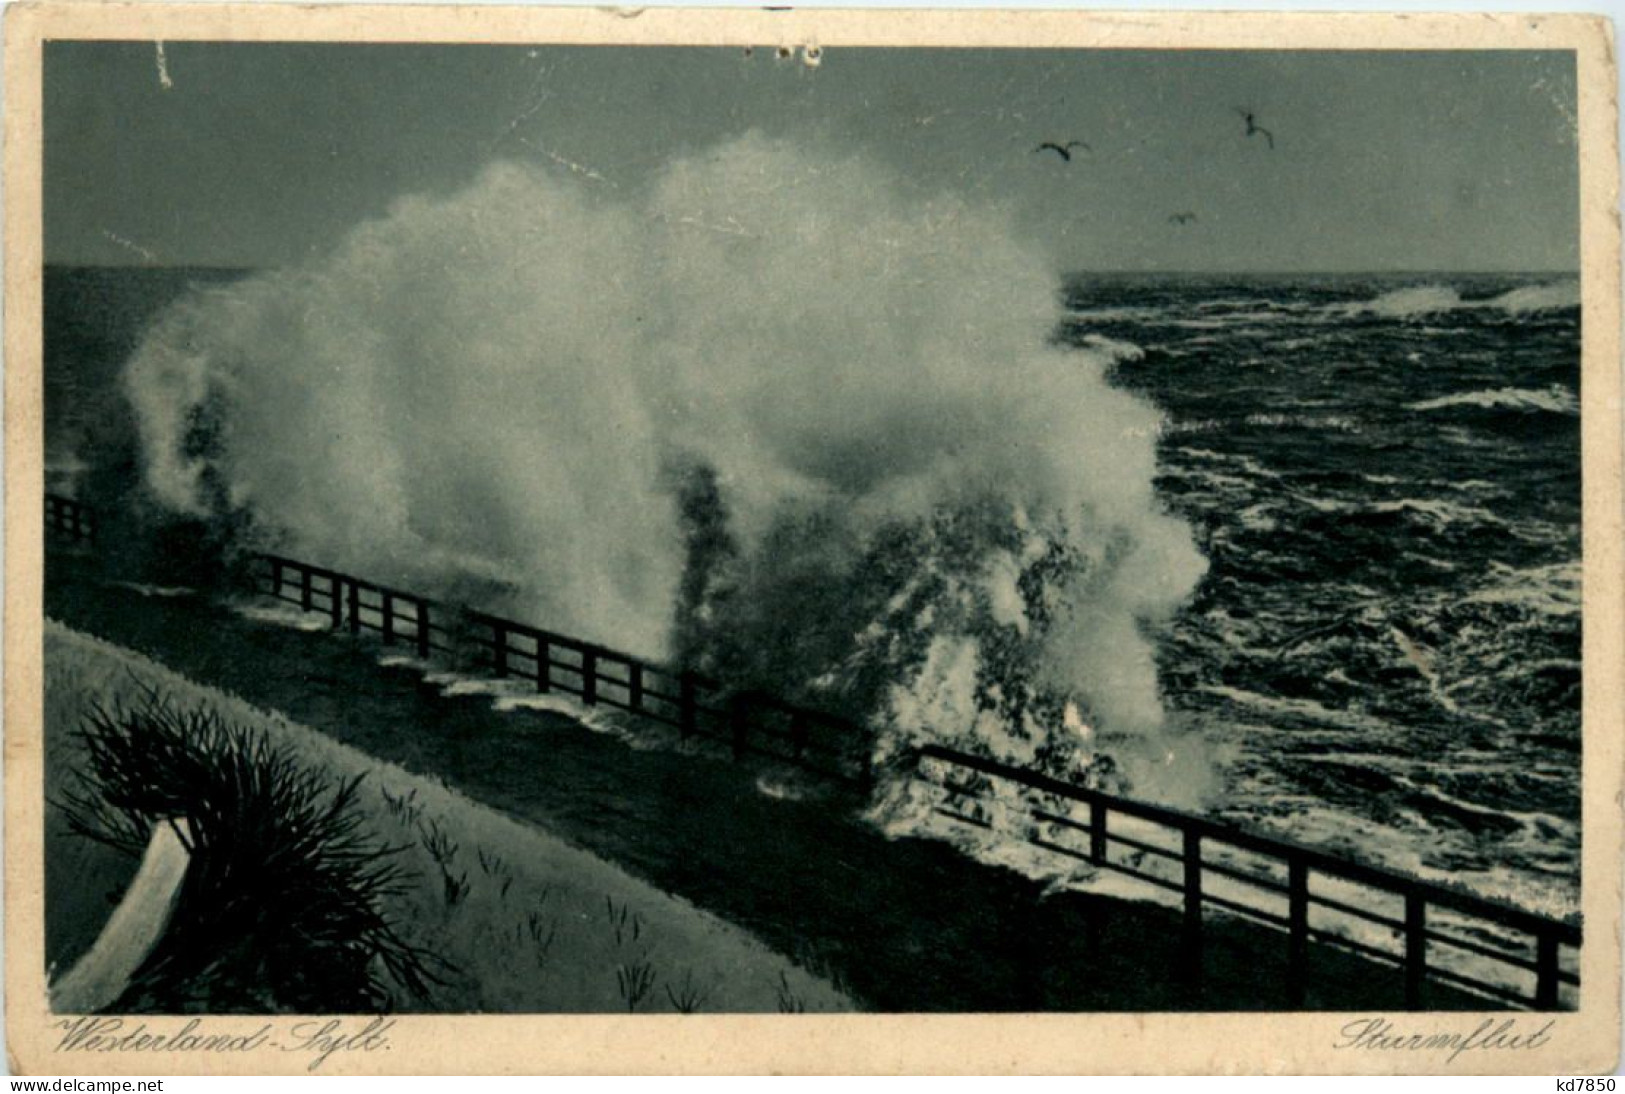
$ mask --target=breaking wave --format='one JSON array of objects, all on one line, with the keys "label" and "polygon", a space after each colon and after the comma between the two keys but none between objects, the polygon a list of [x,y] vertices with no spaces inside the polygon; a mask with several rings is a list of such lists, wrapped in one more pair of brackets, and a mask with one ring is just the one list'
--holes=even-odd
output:
[{"label": "breaking wave", "polygon": [[1498,308],[1512,315],[1520,315],[1531,312],[1573,309],[1581,306],[1581,289],[1578,281],[1565,281],[1555,283],[1517,288],[1488,301],[1487,306]]},{"label": "breaking wave", "polygon": [[1056,348],[1057,275],[999,214],[952,197],[921,199],[869,161],[751,135],[669,164],[647,188],[623,190],[545,167],[498,162],[452,197],[408,197],[307,265],[192,292],[159,318],[128,365],[122,384],[137,414],[146,493],[166,511],[241,527],[244,540],[438,595],[477,599],[557,629],[778,691],[883,726],[877,749],[921,737],[967,746],[1074,777],[1126,776],[1140,794],[1190,802],[1203,775],[1199,748],[1164,725],[1153,634],[1190,595],[1206,566],[1186,524],[1166,514],[1153,493],[1159,412],[1107,381],[1111,361],[1133,359],[1130,345]]},{"label": "breaking wave", "polygon": [[1582,303],[1579,281],[1565,280],[1544,284],[1523,286],[1486,299],[1463,299],[1458,290],[1448,285],[1434,284],[1411,286],[1386,292],[1370,300],[1333,306],[1334,313],[1345,315],[1368,315],[1396,319],[1419,319],[1465,309],[1497,310],[1513,317],[1546,311],[1575,309]]},{"label": "breaking wave", "polygon": [[1369,301],[1340,305],[1337,310],[1342,314],[1367,314],[1388,318],[1414,318],[1434,315],[1454,310],[1462,305],[1462,299],[1456,289],[1443,285],[1422,285],[1389,291]]}]

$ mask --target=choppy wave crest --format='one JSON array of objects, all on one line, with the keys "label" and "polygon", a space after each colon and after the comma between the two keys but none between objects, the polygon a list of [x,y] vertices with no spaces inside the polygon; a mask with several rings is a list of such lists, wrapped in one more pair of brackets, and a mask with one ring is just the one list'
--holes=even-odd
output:
[{"label": "choppy wave crest", "polygon": [[1339,305],[1335,310],[1340,314],[1354,315],[1368,314],[1386,318],[1409,319],[1430,316],[1452,311],[1462,306],[1463,302],[1457,290],[1446,285],[1430,284],[1391,290],[1368,301]]},{"label": "choppy wave crest", "polygon": [[1462,310],[1491,310],[1515,317],[1543,312],[1579,308],[1581,301],[1580,283],[1572,279],[1542,284],[1523,286],[1485,299],[1464,299],[1456,287],[1440,284],[1414,285],[1385,292],[1370,300],[1334,306],[1333,312],[1342,315],[1367,315],[1400,320],[1421,319]]},{"label": "choppy wave crest", "polygon": [[1496,297],[1488,302],[1487,306],[1501,309],[1511,315],[1520,315],[1533,312],[1573,309],[1581,306],[1581,288],[1578,281],[1562,281],[1548,284],[1521,287]]}]

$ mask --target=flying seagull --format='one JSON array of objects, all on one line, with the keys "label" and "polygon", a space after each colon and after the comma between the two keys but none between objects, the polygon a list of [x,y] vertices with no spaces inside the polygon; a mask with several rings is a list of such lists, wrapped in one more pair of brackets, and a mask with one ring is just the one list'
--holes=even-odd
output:
[{"label": "flying seagull", "polygon": [[1185,225],[1195,222],[1198,218],[1194,212],[1183,212],[1171,214],[1168,218],[1168,222],[1181,225]]},{"label": "flying seagull", "polygon": [[1245,136],[1249,138],[1255,134],[1264,134],[1269,147],[1272,151],[1274,147],[1273,134],[1267,129],[1256,124],[1255,113],[1236,106],[1235,111],[1244,119],[1246,127]]},{"label": "flying seagull", "polygon": [[1033,150],[1034,154],[1047,150],[1051,150],[1058,154],[1064,161],[1070,162],[1072,158],[1071,148],[1081,147],[1088,151],[1093,151],[1088,144],[1080,140],[1072,140],[1063,145],[1052,142],[1044,142]]}]

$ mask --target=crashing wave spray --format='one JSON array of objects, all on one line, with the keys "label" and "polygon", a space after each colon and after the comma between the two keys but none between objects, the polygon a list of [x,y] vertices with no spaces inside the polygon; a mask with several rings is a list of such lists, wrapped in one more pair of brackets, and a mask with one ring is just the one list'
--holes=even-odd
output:
[{"label": "crashing wave spray", "polygon": [[[951,197],[921,199],[870,163],[751,134],[668,166],[644,188],[620,189],[539,167],[499,162],[451,198],[406,198],[314,263],[191,294],[158,321],[127,368],[125,389],[139,416],[147,492],[166,508],[195,516],[237,515],[260,538],[333,566],[453,597],[474,589],[524,618],[653,657],[673,657],[869,720],[888,742],[930,737],[1077,774],[1106,740],[1169,763],[1151,638],[1192,589],[1206,566],[1185,525],[1164,513],[1152,492],[1158,412],[1107,382],[1108,353],[1054,347],[1057,274],[997,213]],[[1142,792],[1188,798],[1177,786],[1142,785]]]}]

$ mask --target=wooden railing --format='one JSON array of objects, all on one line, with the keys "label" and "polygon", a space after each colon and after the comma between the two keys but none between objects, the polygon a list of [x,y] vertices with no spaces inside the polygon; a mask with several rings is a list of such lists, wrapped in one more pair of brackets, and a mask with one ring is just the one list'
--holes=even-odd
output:
[{"label": "wooden railing", "polygon": [[387,646],[399,643],[412,647],[420,657],[427,658],[435,652],[451,652],[446,611],[427,599],[410,593],[281,556],[265,554],[256,556],[265,568],[254,576],[264,593],[309,612],[320,612],[328,616],[334,630],[347,629],[352,635],[367,631],[379,634]]},{"label": "wooden railing", "polygon": [[[1532,913],[1521,908],[1240,829],[1215,819],[1102,793],[1004,763],[929,744],[919,750],[921,779],[943,790],[937,812],[961,823],[1013,833],[1048,851],[1134,878],[1176,895],[1183,912],[1183,965],[1196,975],[1201,967],[1204,916],[1215,909],[1275,928],[1286,934],[1289,994],[1300,1006],[1311,983],[1311,941],[1343,949],[1397,968],[1402,973],[1406,1006],[1415,1009],[1425,1006],[1425,983],[1429,980],[1524,1007],[1542,1010],[1560,1009],[1579,984],[1580,925]],[[1071,807],[1086,806],[1081,818]]]},{"label": "wooden railing", "polygon": [[47,530],[75,540],[86,540],[94,544],[99,530],[95,511],[89,506],[76,500],[47,493],[45,500],[45,521]]},{"label": "wooden railing", "polygon": [[734,689],[698,673],[643,660],[607,647],[479,612],[465,612],[465,617],[483,630],[475,639],[488,654],[490,667],[498,677],[520,676],[534,681],[539,694],[557,690],[578,697],[585,705],[608,705],[676,728],[683,738],[709,738],[727,743],[735,759],[755,755],[796,765],[813,772],[865,785],[871,780],[866,736],[858,726],[837,717],[797,707],[757,691]]},{"label": "wooden railing", "polygon": [[477,651],[475,665],[499,676],[533,680],[538,693],[563,692],[587,704],[614,707],[677,728],[683,738],[709,738],[727,743],[736,759],[754,755],[796,765],[815,773],[867,786],[871,777],[866,735],[857,725],[831,715],[801,708],[759,692],[732,688],[697,673],[641,659],[617,650],[494,615],[439,603],[407,592],[283,556],[260,554],[255,579],[261,592],[329,618],[333,629],[377,633],[386,644],[412,647],[420,658],[454,651],[454,635]]},{"label": "wooden railing", "polygon": [[[1580,925],[1234,827],[1219,820],[1108,794],[973,754],[926,744],[912,755],[914,777],[942,791],[936,812],[962,824],[1002,830],[1057,855],[1135,879],[1176,896],[1183,915],[1182,966],[1195,976],[1201,970],[1205,916],[1217,911],[1263,924],[1285,934],[1289,996],[1301,1004],[1313,984],[1311,942],[1344,950],[1398,969],[1407,1007],[1423,1007],[1429,981],[1522,1007],[1545,1010],[1573,1007],[1579,984]],[[726,743],[735,759],[763,756],[866,787],[873,785],[872,737],[856,723],[552,631],[451,605],[280,555],[258,555],[254,577],[260,592],[328,618],[334,631],[376,633],[387,645],[408,645],[422,658],[475,650],[475,663],[499,676],[531,680],[539,693],[560,692],[676,727],[683,738],[708,738]],[[47,496],[47,524],[74,539],[93,539],[97,520],[87,505]]]}]

